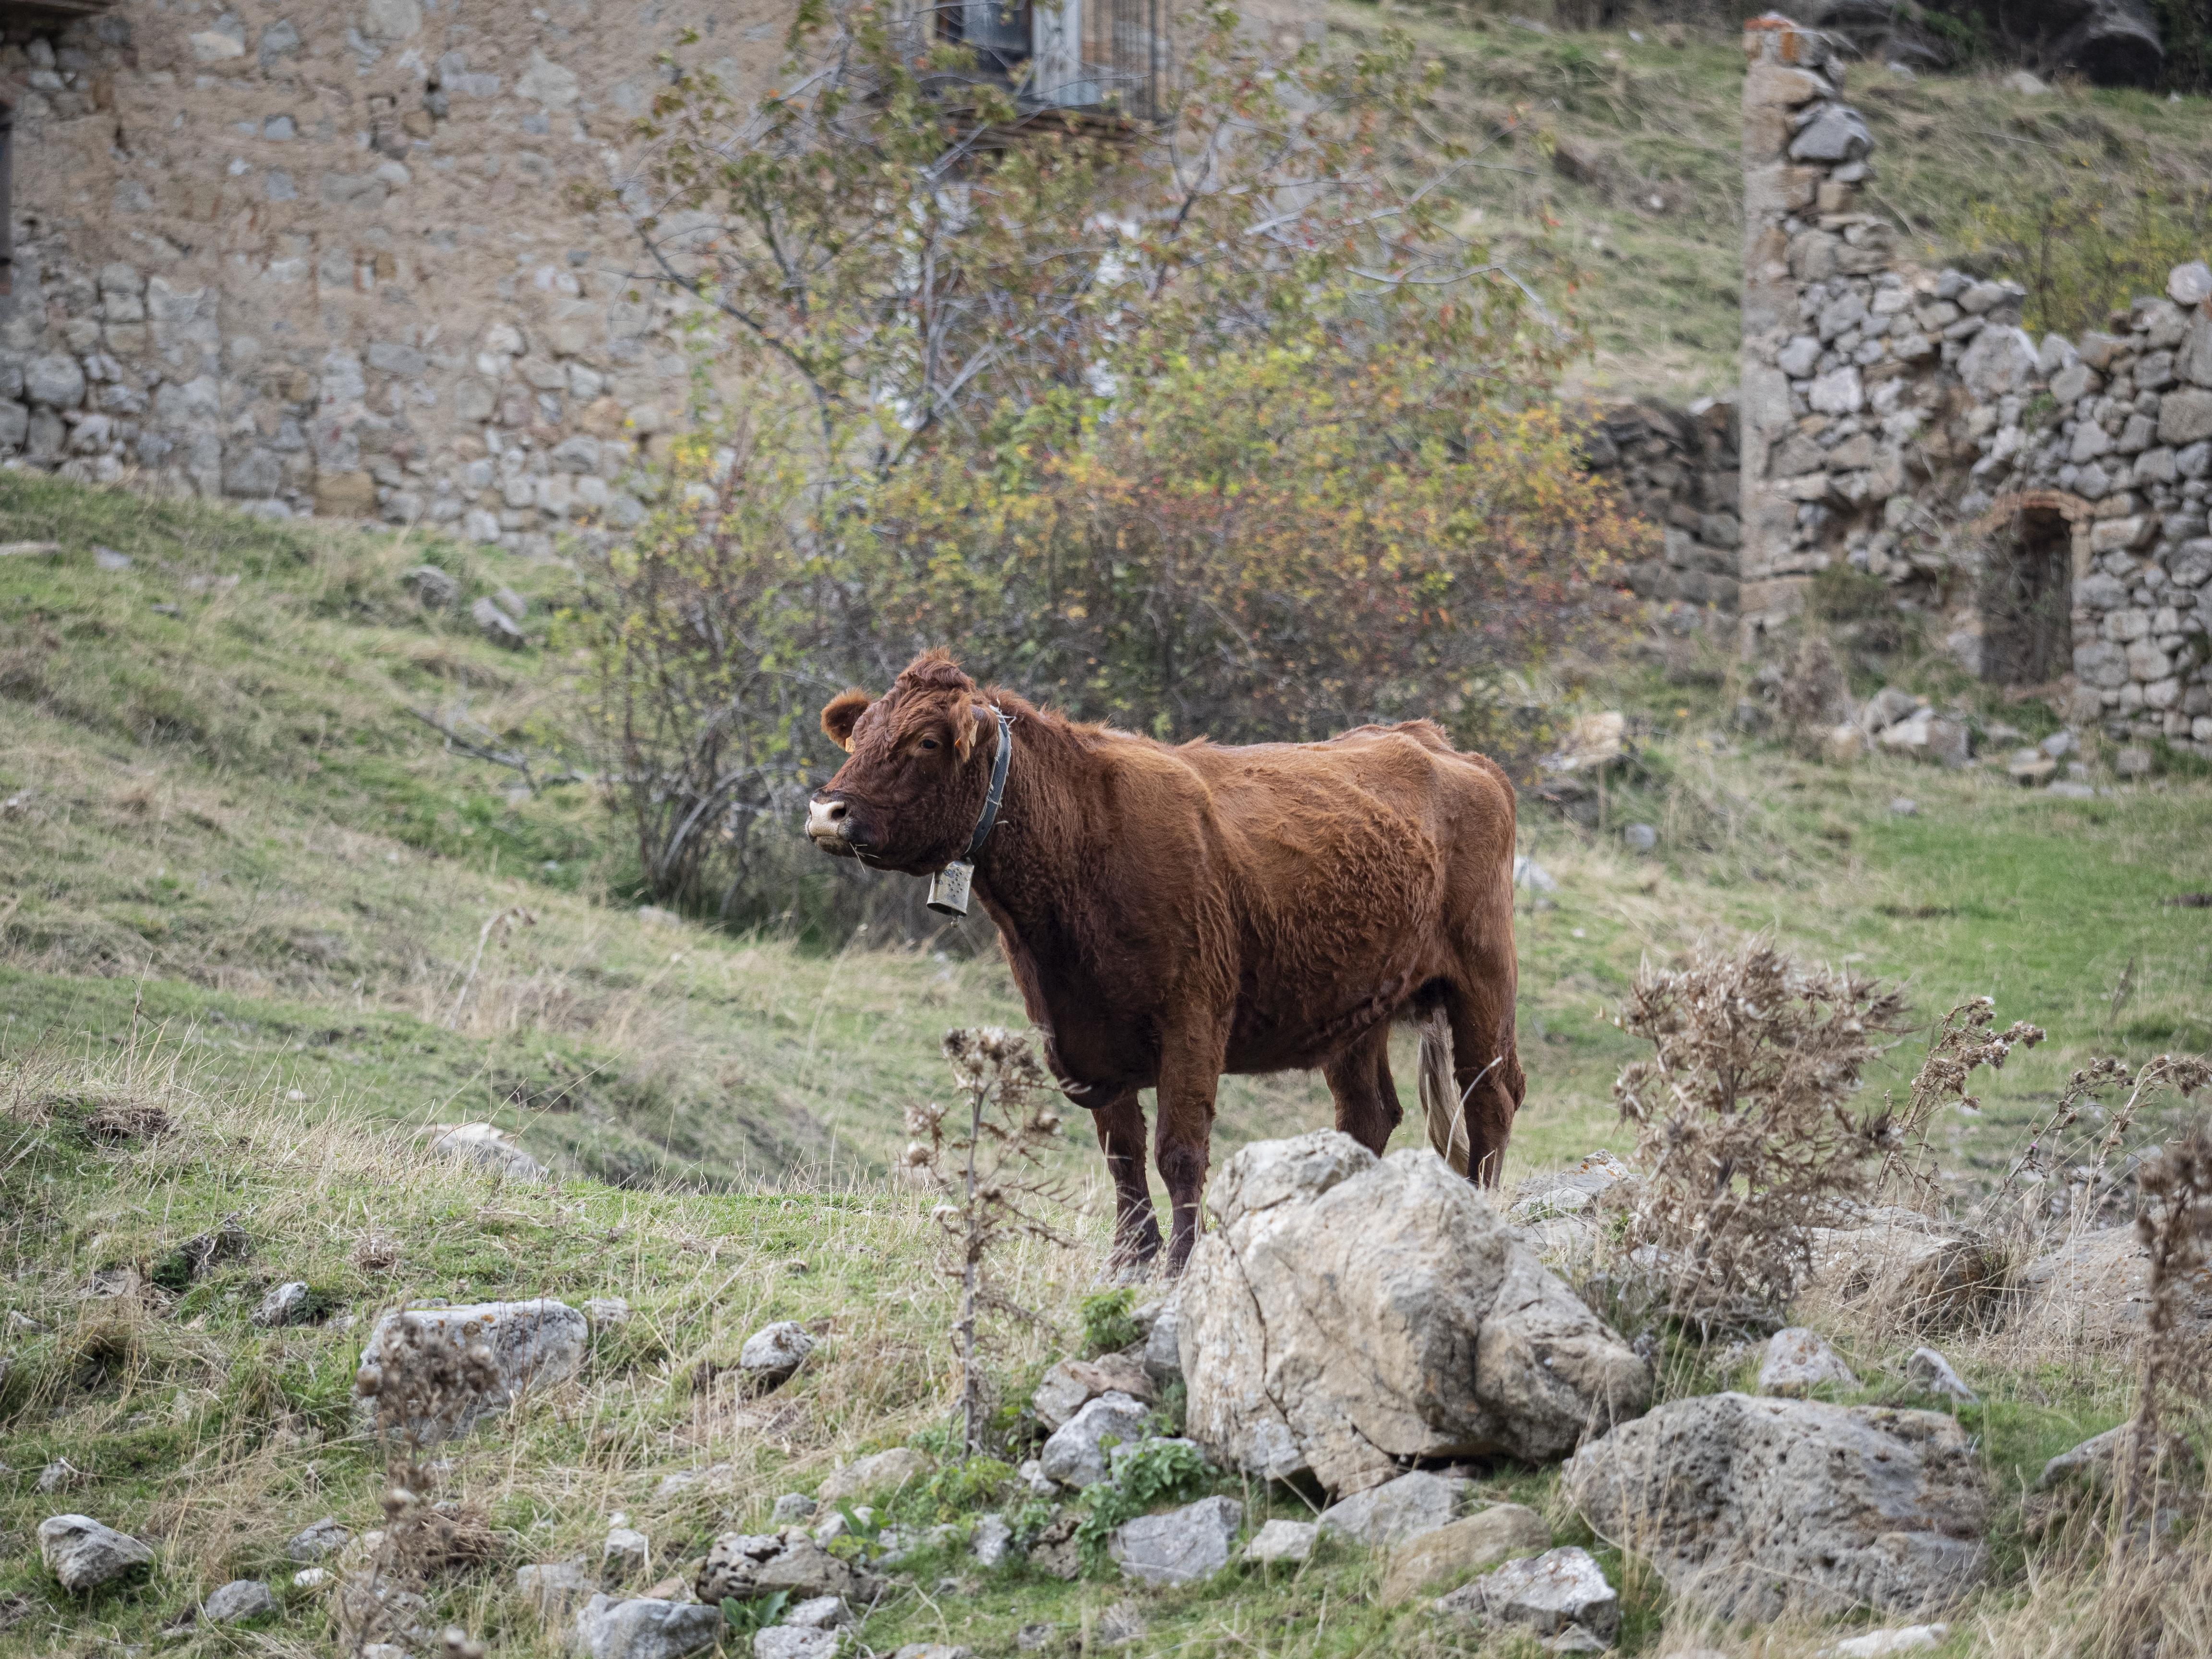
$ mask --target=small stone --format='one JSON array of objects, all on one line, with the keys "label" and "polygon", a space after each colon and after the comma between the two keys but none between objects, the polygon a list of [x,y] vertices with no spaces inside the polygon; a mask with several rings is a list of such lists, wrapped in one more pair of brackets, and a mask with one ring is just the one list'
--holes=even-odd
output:
[{"label": "small stone", "polygon": [[320,1567],[304,1568],[292,1575],[291,1583],[295,1589],[305,1591],[318,1589],[332,1580],[333,1575],[330,1570]]},{"label": "small stone", "polygon": [[584,1563],[578,1560],[527,1565],[515,1571],[515,1585],[518,1595],[545,1623],[551,1624],[567,1621],[599,1588]]},{"label": "small stone", "polygon": [[1036,1651],[1050,1645],[1057,1633],[1057,1627],[1048,1623],[1036,1622],[1021,1626],[1016,1632],[1015,1640],[1017,1648],[1023,1651]]},{"label": "small stone", "polygon": [[624,1297],[614,1297],[587,1298],[580,1304],[594,1334],[626,1324],[631,1316],[631,1307]]},{"label": "small stone", "polygon": [[1062,1486],[1081,1490],[1108,1478],[1108,1455],[1102,1443],[1109,1437],[1122,1444],[1134,1444],[1148,1436],[1151,1408],[1127,1394],[1112,1390],[1088,1402],[1044,1443],[1040,1461],[1044,1474]]},{"label": "small stone", "polygon": [[258,1579],[241,1579],[227,1583],[209,1595],[203,1607],[203,1615],[210,1623],[235,1625],[277,1613],[277,1606],[269,1584]]},{"label": "small stone", "polygon": [[1271,1518],[1246,1546],[1241,1559],[1248,1564],[1301,1564],[1309,1559],[1319,1534],[1318,1524]]},{"label": "small stone", "polygon": [[2166,292],[2174,303],[2184,307],[2197,306],[2212,297],[2212,266],[2200,260],[2177,266],[2169,274]]},{"label": "small stone", "polygon": [[486,1121],[460,1125],[441,1134],[429,1147],[434,1155],[470,1160],[494,1171],[518,1180],[539,1180],[545,1173],[544,1167],[507,1137],[504,1131]]},{"label": "small stone", "polygon": [[1963,1404],[1978,1404],[1978,1397],[1941,1353],[1935,1349],[1924,1346],[1916,1349],[1905,1362],[1906,1376],[1928,1392],[1941,1395]]},{"label": "small stone", "polygon": [[264,1294],[251,1316],[251,1322],[258,1328],[271,1328],[306,1322],[312,1317],[313,1298],[308,1285],[303,1281],[293,1281],[276,1285]]},{"label": "small stone", "polygon": [[972,1659],[971,1650],[966,1647],[937,1643],[908,1644],[895,1650],[891,1659]]},{"label": "small stone", "polygon": [[1632,852],[1640,854],[1650,853],[1656,848],[1658,837],[1656,828],[1647,823],[1635,823],[1626,825],[1621,833],[1624,842]]},{"label": "small stone", "polygon": [[1464,1581],[1468,1575],[1487,1570],[1512,1557],[1540,1553],[1552,1547],[1552,1530],[1539,1514],[1522,1505],[1499,1503],[1424,1534],[1393,1551],[1380,1595],[1382,1605],[1393,1606],[1435,1590],[1449,1580]]},{"label": "small stone", "polygon": [[1459,1508],[1471,1483],[1465,1480],[1416,1470],[1346,1498],[1324,1510],[1318,1520],[1320,1529],[1372,1547],[1395,1546],[1446,1526],[1458,1517]]},{"label": "small stone", "polygon": [[837,1469],[822,1485],[817,1496],[821,1504],[833,1505],[843,1500],[877,1492],[888,1493],[928,1475],[935,1467],[925,1453],[908,1448],[896,1448],[857,1460]]},{"label": "small stone", "polygon": [[[374,1386],[380,1379],[387,1344],[398,1346],[405,1323],[416,1324],[450,1343],[483,1346],[489,1351],[496,1375],[489,1387],[453,1401],[437,1416],[418,1418],[407,1426],[426,1443],[469,1431],[481,1419],[507,1411],[524,1394],[548,1389],[572,1377],[581,1367],[587,1346],[588,1327],[580,1312],[551,1298],[404,1310],[386,1313],[378,1320],[363,1350],[361,1369],[366,1383]],[[366,1409],[371,1396],[359,1402]]]},{"label": "small stone", "polygon": [[2047,783],[2057,770],[2058,761],[2035,747],[2015,751],[2008,763],[2008,775],[2013,781],[2024,787],[2034,787]]},{"label": "small stone", "polygon": [[1024,1461],[1016,1469],[1016,1480],[1030,1496],[1049,1499],[1058,1495],[1058,1485],[1044,1474],[1041,1459],[1031,1458]]},{"label": "small stone", "polygon": [[1889,801],[1889,810],[1893,815],[1902,817],[1917,816],[1919,810],[1917,801],[1910,797],[1897,797]]},{"label": "small stone", "polygon": [[130,556],[114,550],[101,546],[95,546],[93,550],[96,568],[107,572],[118,572],[131,568],[133,562]]},{"label": "small stone", "polygon": [[154,1553],[147,1544],[82,1515],[61,1515],[45,1519],[37,1528],[42,1562],[65,1589],[78,1595],[97,1589],[154,1561]]},{"label": "small stone", "polygon": [[602,1544],[600,1577],[603,1586],[611,1589],[641,1580],[649,1573],[652,1550],[649,1540],[644,1534],[621,1523],[619,1516]]},{"label": "small stone", "polygon": [[2042,752],[2054,759],[2062,759],[2078,751],[2079,744],[2075,733],[2070,730],[2062,730],[2044,738],[2039,745]]},{"label": "small stone", "polygon": [[2047,94],[2051,90],[2051,86],[2025,69],[2014,70],[2002,78],[2001,83],[2006,89],[2022,96],[2037,96]]},{"label": "small stone", "polygon": [[1802,128],[1789,147],[1790,159],[1802,162],[1842,163],[1857,161],[1869,154],[1873,147],[1873,138],[1859,112],[1844,106],[1832,103],[1820,106],[1811,120]]},{"label": "small stone", "polygon": [[2081,1481],[2101,1492],[2109,1485],[2113,1468],[2131,1436],[2134,1425],[2124,1424],[2094,1437],[2048,1461],[2037,1482],[2038,1490],[2050,1491],[2070,1481]]},{"label": "small stone", "polygon": [[1787,1328],[1771,1338],[1759,1373],[1758,1388],[1762,1395],[1802,1398],[1820,1385],[1832,1384],[1845,1388],[1857,1388],[1858,1380],[1835,1349],[1815,1332],[1805,1328]]},{"label": "small stone", "polygon": [[675,1602],[649,1598],[621,1601],[602,1593],[594,1595],[576,1614],[574,1646],[590,1659],[676,1659],[714,1645],[726,1623],[719,1605]]},{"label": "small stone", "polygon": [[1012,1528],[1001,1515],[988,1514],[977,1520],[971,1540],[971,1550],[979,1564],[987,1568],[995,1568],[1004,1564],[1012,1553]]},{"label": "small stone", "polygon": [[1210,1576],[1229,1565],[1231,1544],[1243,1522],[1243,1505],[1232,1498],[1215,1495],[1160,1515],[1139,1517],[1116,1528],[1108,1540],[1108,1551],[1125,1577],[1155,1584],[1182,1584]]},{"label": "small stone", "polygon": [[1097,1636],[1100,1646],[1116,1647],[1130,1645],[1142,1640],[1147,1633],[1147,1624],[1141,1609],[1132,1602],[1123,1601],[1108,1608],[1097,1626]]},{"label": "small stone", "polygon": [[49,1495],[83,1484],[86,1478],[85,1472],[73,1465],[65,1457],[51,1461],[43,1467],[35,1484],[35,1489],[39,1493]]},{"label": "small stone", "polygon": [[832,1630],[785,1624],[766,1627],[755,1632],[750,1648],[753,1659],[833,1659],[840,1646],[840,1638]]},{"label": "small stone", "polygon": [[1492,1573],[1440,1599],[1435,1605],[1439,1613],[1524,1626],[1544,1637],[1558,1637],[1577,1626],[1606,1646],[1618,1635],[1620,1615],[1620,1601],[1595,1559],[1584,1550],[1571,1547],[1552,1550],[1534,1558],[1510,1562]]},{"label": "small stone", "polygon": [[353,1533],[333,1516],[326,1516],[308,1526],[289,1540],[285,1546],[286,1557],[295,1563],[313,1563],[333,1555],[350,1540]]},{"label": "small stone", "polygon": [[1031,1409],[1048,1432],[1055,1432],[1071,1420],[1089,1401],[1117,1391],[1149,1404],[1156,1395],[1152,1379],[1142,1364],[1125,1354],[1110,1354],[1095,1361],[1064,1360],[1048,1370],[1032,1395]]},{"label": "small stone", "polygon": [[805,1599],[787,1609],[783,1622],[787,1625],[808,1629],[830,1630],[850,1621],[850,1612],[843,1600],[834,1595]]},{"label": "small stone", "polygon": [[471,618],[485,638],[503,648],[521,650],[528,641],[516,621],[489,598],[478,598],[471,609]]},{"label": "small stone", "polygon": [[2136,778],[2148,775],[2153,769],[2153,757],[2149,749],[2137,745],[2127,745],[2120,748],[2114,755],[2112,764],[2114,774],[2124,778]]},{"label": "small stone", "polygon": [[780,1322],[763,1328],[749,1337],[739,1352],[738,1365],[756,1388],[764,1392],[777,1388],[794,1376],[817,1345],[815,1338],[796,1322]]},{"label": "small stone", "polygon": [[1142,1360],[1143,1370],[1156,1385],[1162,1388],[1183,1381],[1179,1346],[1181,1320],[1178,1310],[1172,1304],[1160,1310],[1147,1330]]},{"label": "small stone", "polygon": [[460,583],[458,578],[439,567],[425,563],[410,568],[400,577],[400,586],[414,594],[428,609],[443,610],[451,606],[459,597]]},{"label": "small stone", "polygon": [[779,1496],[771,1510],[771,1523],[780,1528],[807,1520],[817,1513],[817,1504],[813,1498],[803,1493],[791,1492]]},{"label": "small stone", "polygon": [[1898,1627],[1869,1632],[1843,1640],[1824,1652],[1838,1659],[1884,1659],[1885,1656],[1935,1649],[1942,1645],[1948,1634],[1948,1625],[1938,1623]]}]

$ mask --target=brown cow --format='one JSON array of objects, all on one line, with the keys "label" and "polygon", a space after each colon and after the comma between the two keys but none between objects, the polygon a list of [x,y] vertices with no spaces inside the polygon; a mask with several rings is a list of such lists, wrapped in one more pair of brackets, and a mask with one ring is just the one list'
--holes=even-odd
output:
[{"label": "brown cow", "polygon": [[[1222,748],[1203,739],[1178,747],[1044,712],[1003,689],[979,690],[944,652],[917,658],[880,701],[848,690],[825,707],[821,723],[851,757],[811,802],[807,833],[825,851],[910,875],[933,875],[966,854],[1052,1068],[1073,1097],[1091,1111],[1117,1191],[1116,1264],[1149,1262],[1161,1243],[1145,1172],[1140,1089],[1158,1091],[1157,1161],[1174,1206],[1170,1268],[1179,1272],[1195,1240],[1218,1077],[1319,1066],[1334,1097],[1339,1127],[1379,1153],[1402,1115],[1387,1059],[1393,1018],[1420,1022],[1423,1098],[1431,1143],[1462,1171],[1494,1184],[1524,1085],[1515,1044],[1516,966],[1510,879],[1515,837],[1515,791],[1494,763],[1458,752],[1431,722],[1364,726],[1325,742]],[[995,824],[985,809],[1001,741],[1012,744]]]}]

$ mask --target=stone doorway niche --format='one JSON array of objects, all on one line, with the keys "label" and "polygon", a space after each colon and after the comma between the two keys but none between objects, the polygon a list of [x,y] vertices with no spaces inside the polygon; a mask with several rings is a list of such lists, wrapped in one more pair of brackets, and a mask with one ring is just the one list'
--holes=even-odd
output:
[{"label": "stone doorway niche", "polygon": [[2044,686],[2069,672],[2072,665],[2073,520],[2077,516],[2057,500],[2025,498],[1986,521],[1986,551],[1978,605],[1982,619],[1981,675],[1985,681],[2013,686]]}]

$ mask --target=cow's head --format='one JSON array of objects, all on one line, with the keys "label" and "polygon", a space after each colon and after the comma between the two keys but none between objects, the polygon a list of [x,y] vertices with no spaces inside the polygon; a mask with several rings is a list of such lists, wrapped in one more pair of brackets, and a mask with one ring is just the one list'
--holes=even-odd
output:
[{"label": "cow's head", "polygon": [[942,651],[933,651],[915,659],[880,700],[856,690],[842,692],[824,708],[820,720],[824,732],[851,757],[810,803],[806,832],[817,847],[836,856],[857,856],[869,865],[917,875],[933,874],[965,853],[988,793],[998,726],[996,713],[979,701],[973,681]]}]

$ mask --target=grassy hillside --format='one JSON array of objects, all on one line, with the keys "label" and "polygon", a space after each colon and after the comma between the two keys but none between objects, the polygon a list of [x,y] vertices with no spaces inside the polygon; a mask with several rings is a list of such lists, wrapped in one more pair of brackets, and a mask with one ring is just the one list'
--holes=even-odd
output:
[{"label": "grassy hillside", "polygon": [[[271,1574],[286,1603],[277,1626],[235,1635],[184,1626],[163,1652],[329,1651],[325,1603],[289,1583],[283,1540],[324,1514],[374,1525],[383,1476],[347,1400],[366,1319],[405,1297],[625,1297],[635,1317],[600,1336],[580,1387],[460,1447],[441,1480],[504,1534],[493,1564],[441,1577],[434,1605],[507,1655],[554,1650],[512,1588],[513,1565],[595,1553],[613,1511],[629,1513],[672,1571],[854,1452],[939,1436],[951,1395],[945,1287],[932,1275],[927,1202],[885,1180],[907,1103],[946,1088],[935,1042],[947,1024],[1020,1021],[1002,969],[975,936],[931,951],[821,950],[660,918],[623,896],[621,846],[584,787],[527,794],[514,773],[453,752],[407,709],[454,714],[567,764],[559,714],[572,666],[550,616],[560,573],[412,538],[276,525],[2,474],[0,544],[52,539],[59,554],[0,555],[0,1652],[75,1653],[149,1643],[228,1577]],[[1982,992],[2053,1035],[1990,1082],[1979,1118],[1956,1123],[1952,1167],[1967,1182],[2019,1146],[2026,1124],[2089,1055],[2212,1046],[2212,913],[2163,901],[2212,889],[2212,785],[2177,773],[2083,802],[2022,794],[1987,768],[1948,775],[1886,758],[1839,771],[1728,733],[1734,668],[1684,656],[1585,689],[1630,713],[1637,756],[1593,832],[1528,805],[1522,845],[1559,884],[1521,914],[1522,1042],[1532,1086],[1510,1175],[1622,1143],[1608,1094],[1631,1044],[1607,1020],[1636,965],[1699,939],[1769,929],[1794,949],[1908,979],[1923,1014]],[[1447,1651],[1423,1615],[1373,1607],[1379,1563],[1346,1547],[1296,1576],[1137,1596],[1149,1653]],[[2016,1552],[2021,1477],[2127,1409],[2127,1370],[2107,1354],[2020,1352],[1995,1338],[1951,1347],[1990,1404],[1976,1416]],[[927,1558],[867,1625],[869,1646],[949,1638],[997,1656],[1036,1623],[1074,1652],[1130,1595],[1106,1580],[983,1574],[955,1552]],[[1055,1161],[1070,1179],[1069,1249],[1028,1246],[1015,1282],[1052,1322],[1011,1335],[995,1363],[1011,1402],[1053,1355],[1077,1351],[1108,1224],[1097,1157],[1079,1112]],[[165,1540],[151,1583],[72,1606],[37,1566],[34,1526],[65,1507]],[[426,612],[398,579],[422,559],[532,599],[528,650],[495,652],[457,612]],[[714,1379],[750,1329],[788,1316],[829,1339],[820,1364],[764,1401]],[[523,1186],[428,1156],[421,1127],[481,1117],[504,1124],[565,1178]],[[1241,1079],[1224,1091],[1216,1151],[1329,1121],[1315,1082]],[[1873,1399],[1909,1400],[1894,1332],[1835,1325]],[[262,1332],[247,1317],[268,1285],[304,1279],[334,1316],[312,1328]],[[1543,1508],[1564,1542],[1585,1540],[1545,1471],[1488,1470],[1487,1489]],[[197,1279],[178,1270],[181,1245],[234,1216],[249,1247]],[[1629,1590],[1631,1650],[1658,1651],[1660,1594],[1610,1556]],[[945,1490],[908,1499],[908,1519],[972,1516],[977,1499]],[[1985,1608],[2000,1636],[2034,1605],[2015,1576]],[[1677,1356],[1670,1389],[1715,1387],[1719,1360]],[[1295,1494],[1234,1486],[1253,1514],[1302,1512]],[[1931,679],[1981,720],[2031,719]],[[1615,832],[1629,821],[1656,827],[1657,852],[1636,857]],[[1826,1637],[1784,1631],[1759,1651],[1809,1655]],[[40,1494],[39,1473],[58,1461],[82,1473]],[[720,1466],[708,1483],[663,1486],[668,1474]]]},{"label": "grassy hillside", "polygon": [[[1546,294],[1577,312],[1593,337],[1592,387],[1688,398],[1735,385],[1741,275],[1741,35],[1733,28],[1648,24],[1589,32],[1528,27],[1545,9],[1336,3],[1328,9],[1332,32],[1357,42],[1384,26],[1407,28],[1445,67],[1445,97],[1474,143],[1496,137],[1462,185],[1517,265],[1537,272]],[[1927,264],[1962,262],[2033,283],[2037,274],[1992,245],[2001,231],[2032,224],[2038,204],[2092,185],[2112,240],[2075,252],[2098,269],[2128,264],[2127,238],[2143,230],[2138,193],[2151,186],[2163,203],[2142,272],[2115,271],[2108,303],[2156,289],[2169,264],[2204,253],[2212,193],[2212,100],[2071,85],[2027,96],[2003,85],[2002,72],[1912,77],[1863,64],[1850,70],[1845,94],[1866,116],[1877,143],[1868,207],[1905,229],[1905,251]],[[2094,313],[2047,319],[2070,333],[2097,320]],[[1537,241],[1522,228],[1550,224]]]}]

